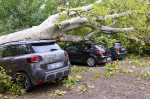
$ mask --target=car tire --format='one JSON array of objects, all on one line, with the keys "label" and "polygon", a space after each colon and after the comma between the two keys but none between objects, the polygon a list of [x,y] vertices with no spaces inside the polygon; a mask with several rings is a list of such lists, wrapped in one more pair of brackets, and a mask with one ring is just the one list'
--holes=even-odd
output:
[{"label": "car tire", "polygon": [[15,83],[16,83],[22,87],[24,89],[26,90],[24,91],[28,91],[27,92],[31,90],[32,85],[31,81],[29,77],[26,73],[22,72],[17,72],[14,77],[13,79]]},{"label": "car tire", "polygon": [[89,57],[86,62],[87,65],[91,67],[92,67],[96,65],[96,61],[95,58],[91,57]]}]

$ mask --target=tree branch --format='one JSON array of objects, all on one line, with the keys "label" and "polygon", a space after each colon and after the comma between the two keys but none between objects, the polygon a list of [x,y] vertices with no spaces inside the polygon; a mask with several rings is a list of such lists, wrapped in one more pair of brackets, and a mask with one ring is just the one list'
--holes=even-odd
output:
[{"label": "tree branch", "polygon": [[76,42],[84,40],[84,37],[82,36],[78,36],[68,35],[65,35],[61,36],[58,40],[58,41],[67,42],[65,41],[72,42]]},{"label": "tree branch", "polygon": [[125,12],[117,14],[108,15],[104,17],[100,16],[99,19],[96,19],[102,21],[103,20],[107,20],[109,18],[114,19],[119,18],[131,13],[131,11],[126,11],[128,12]]},{"label": "tree branch", "polygon": [[139,39],[132,37],[126,35],[122,35],[128,39],[133,40],[139,40]]},{"label": "tree branch", "polygon": [[61,36],[69,31],[70,31],[74,29],[86,26],[89,26],[90,24],[87,19],[88,18],[83,18],[77,17],[75,18],[74,18],[62,21],[60,25],[61,25],[61,28],[60,28],[54,24],[47,25],[45,26],[41,25],[39,26],[35,26],[31,28],[21,31],[13,33],[6,35],[0,37],[0,44],[7,42],[15,41],[20,40],[29,40],[33,39],[31,40],[40,39],[55,39]]},{"label": "tree branch", "polygon": [[[45,25],[52,24],[56,23],[59,19],[61,14],[64,13],[68,14],[67,13],[67,11],[63,11],[63,12],[55,14],[55,15],[50,16],[41,24],[39,25]],[[71,9],[69,10],[82,10],[87,11],[91,9],[94,5],[95,4],[91,4],[89,5],[77,8]],[[75,12],[71,12],[69,15],[71,16],[72,15],[78,14]],[[100,0],[96,2],[96,3],[100,4],[102,1],[103,0]]]},{"label": "tree branch", "polygon": [[91,33],[86,36],[85,35],[85,39],[89,39],[93,36],[101,32],[101,30],[97,30],[99,31],[95,31]]},{"label": "tree branch", "polygon": [[126,32],[124,31],[128,32],[134,30],[134,28],[133,27],[129,28],[114,28],[106,26],[102,26],[100,30],[104,33],[108,33],[106,32],[110,33],[114,33],[117,32],[115,33],[122,32]]},{"label": "tree branch", "polygon": [[130,40],[140,41],[145,43],[146,44],[150,46],[150,41],[148,41],[136,38],[125,35],[123,36]]}]

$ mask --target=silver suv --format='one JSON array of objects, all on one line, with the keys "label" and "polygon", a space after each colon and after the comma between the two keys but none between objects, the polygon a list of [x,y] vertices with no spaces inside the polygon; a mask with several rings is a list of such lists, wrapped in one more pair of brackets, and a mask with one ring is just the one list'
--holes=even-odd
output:
[{"label": "silver suv", "polygon": [[4,68],[8,74],[12,76],[14,79],[15,82],[16,78],[20,77],[19,83],[27,92],[32,86],[47,82],[53,80],[62,79],[60,78],[66,77],[69,75],[70,71],[70,63],[67,52],[66,52],[60,48],[57,44],[55,40],[39,40],[35,41],[19,41],[11,42],[3,44],[0,45],[0,66],[4,67]]}]

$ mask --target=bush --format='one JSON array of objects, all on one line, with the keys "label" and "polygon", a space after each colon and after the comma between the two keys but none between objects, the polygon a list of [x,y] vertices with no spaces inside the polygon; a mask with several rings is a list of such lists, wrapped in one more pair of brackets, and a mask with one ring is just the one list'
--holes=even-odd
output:
[{"label": "bush", "polygon": [[11,93],[13,95],[18,95],[16,96],[25,94],[25,90],[20,87],[22,86],[17,85],[19,84],[13,83],[12,78],[12,77],[6,74],[5,69],[2,69],[4,68],[0,66],[0,96],[1,97],[3,96],[1,94],[4,93]]}]

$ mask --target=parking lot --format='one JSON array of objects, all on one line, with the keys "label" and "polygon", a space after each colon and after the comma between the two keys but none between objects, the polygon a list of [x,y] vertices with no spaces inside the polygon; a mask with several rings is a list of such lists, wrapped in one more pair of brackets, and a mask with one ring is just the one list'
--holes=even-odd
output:
[{"label": "parking lot", "polygon": [[[80,80],[77,84],[73,84],[71,89],[65,86],[54,83],[48,83],[34,87],[32,91],[28,93],[23,96],[17,97],[19,99],[23,98],[24,99],[29,99],[33,98],[40,99],[86,99],[149,99],[150,97],[150,80],[148,76],[141,75],[141,73],[145,71],[145,72],[149,73],[150,68],[149,66],[150,66],[149,62],[147,58],[143,58],[145,59],[139,59],[135,60],[129,59],[121,60],[117,62],[117,66],[121,66],[124,70],[130,70],[130,72],[126,72],[122,71],[117,72],[116,75],[112,76],[103,76],[104,71],[109,72],[106,68],[105,64],[100,65],[95,67],[89,67],[87,71],[86,72],[87,66],[80,66],[76,64],[75,65],[77,66],[76,69],[81,68],[85,70],[81,71],[83,70],[78,70],[78,72],[75,72],[75,70],[72,70],[71,74],[76,75],[81,75],[82,78]],[[56,90],[62,91],[66,93],[59,95],[58,94],[52,95],[54,94]],[[101,76],[100,77],[96,76],[93,75],[96,73]],[[84,87],[83,90],[79,90],[79,86],[80,87]],[[136,64],[140,62],[142,62],[140,64]],[[143,64],[143,63],[148,63],[144,65]],[[74,65],[73,63],[72,68]],[[90,86],[87,85],[90,84]]]}]

